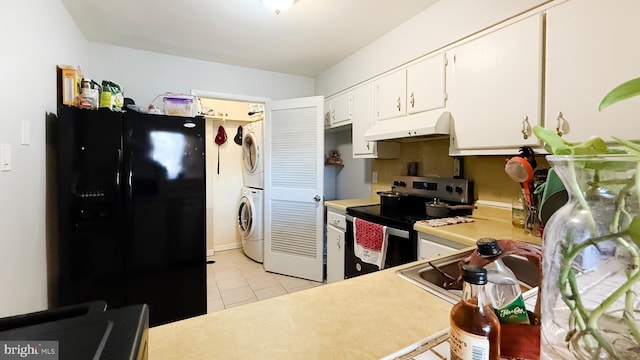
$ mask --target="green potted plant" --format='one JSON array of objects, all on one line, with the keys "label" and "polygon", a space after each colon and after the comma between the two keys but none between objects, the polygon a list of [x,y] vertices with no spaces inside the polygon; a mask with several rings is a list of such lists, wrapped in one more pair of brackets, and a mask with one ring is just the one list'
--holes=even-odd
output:
[{"label": "green potted plant", "polygon": [[[545,143],[545,148],[550,154],[547,159],[564,184],[569,194],[569,201],[554,214],[545,226],[543,238],[543,264],[541,350],[542,358],[551,359],[640,359],[640,175],[640,145],[627,140],[613,137],[619,146],[611,149],[600,137],[593,137],[582,143],[567,142],[552,131],[541,127],[534,127],[534,134]],[[640,78],[619,85],[606,95],[599,106],[600,110],[617,102],[640,94]]]}]

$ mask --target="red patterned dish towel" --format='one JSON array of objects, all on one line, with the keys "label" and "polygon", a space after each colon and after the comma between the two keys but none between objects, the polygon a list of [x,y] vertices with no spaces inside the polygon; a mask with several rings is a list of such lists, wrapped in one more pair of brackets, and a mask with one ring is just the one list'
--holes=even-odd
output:
[{"label": "red patterned dish towel", "polygon": [[357,218],[354,218],[354,254],[364,262],[376,265],[381,269],[383,268],[384,264],[387,247],[387,227]]}]

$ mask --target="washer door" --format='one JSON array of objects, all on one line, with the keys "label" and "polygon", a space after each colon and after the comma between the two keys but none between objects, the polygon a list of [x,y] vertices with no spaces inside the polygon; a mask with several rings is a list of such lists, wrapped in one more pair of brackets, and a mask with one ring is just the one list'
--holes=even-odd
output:
[{"label": "washer door", "polygon": [[243,165],[245,170],[250,173],[254,173],[257,167],[259,154],[258,144],[255,137],[254,133],[250,132],[244,135],[242,148],[243,158]]},{"label": "washer door", "polygon": [[238,212],[238,224],[241,234],[243,238],[247,238],[251,235],[253,231],[254,221],[254,207],[251,199],[247,196],[243,196],[240,201]]}]

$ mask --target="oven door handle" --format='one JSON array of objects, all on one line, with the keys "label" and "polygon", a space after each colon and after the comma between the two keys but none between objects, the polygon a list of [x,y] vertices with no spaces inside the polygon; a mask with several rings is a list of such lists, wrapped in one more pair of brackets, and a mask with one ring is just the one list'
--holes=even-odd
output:
[{"label": "oven door handle", "polygon": [[[387,234],[391,236],[395,236],[403,239],[407,239],[408,240],[410,238],[409,231],[405,230],[402,230],[390,227],[387,227]],[[354,223],[354,217],[351,215],[346,215],[346,221]]]}]

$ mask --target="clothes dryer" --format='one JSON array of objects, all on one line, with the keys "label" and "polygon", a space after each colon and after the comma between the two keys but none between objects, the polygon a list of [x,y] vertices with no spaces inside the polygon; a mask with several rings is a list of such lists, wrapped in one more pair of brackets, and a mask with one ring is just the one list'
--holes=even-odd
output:
[{"label": "clothes dryer", "polygon": [[250,188],[264,189],[264,127],[264,120],[248,123],[243,128],[242,155],[243,171],[243,185]]},{"label": "clothes dryer", "polygon": [[264,258],[263,215],[263,190],[247,187],[242,187],[242,194],[239,203],[237,214],[237,221],[239,229],[241,233],[242,243],[244,253],[250,258],[258,262],[262,263]]}]

